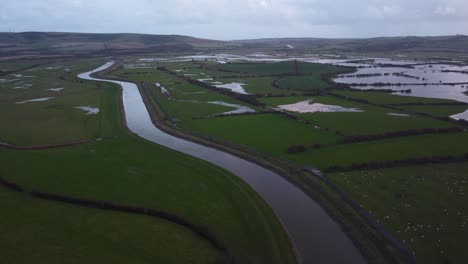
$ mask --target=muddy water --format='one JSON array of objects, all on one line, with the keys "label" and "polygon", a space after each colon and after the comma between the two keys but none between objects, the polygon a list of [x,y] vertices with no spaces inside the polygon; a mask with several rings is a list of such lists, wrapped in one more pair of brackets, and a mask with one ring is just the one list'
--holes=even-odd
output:
[{"label": "muddy water", "polygon": [[127,125],[129,129],[141,137],[161,145],[209,162],[223,168],[244,180],[257,191],[275,212],[295,245],[302,263],[362,263],[366,262],[358,250],[334,220],[313,200],[302,191],[279,175],[258,165],[221,151],[204,146],[172,136],[158,129],[152,122],[148,112],[136,85],[132,83],[99,79],[89,77],[92,72],[106,69],[113,64],[108,63],[93,71],[80,74],[77,76],[83,79],[116,83],[122,86],[123,103]]}]

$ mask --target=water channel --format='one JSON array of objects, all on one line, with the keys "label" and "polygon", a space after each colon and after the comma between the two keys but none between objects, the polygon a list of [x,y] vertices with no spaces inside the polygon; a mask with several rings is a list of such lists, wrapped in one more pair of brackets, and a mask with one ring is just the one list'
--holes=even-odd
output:
[{"label": "water channel", "polygon": [[145,139],[169,148],[209,162],[223,168],[241,178],[260,194],[273,210],[289,235],[291,240],[295,246],[302,263],[366,263],[365,259],[349,238],[341,229],[339,225],[324,211],[319,204],[308,196],[300,189],[276,173],[251,162],[230,154],[189,141],[178,138],[162,131],[153,124],[138,88],[134,83],[93,78],[89,75],[95,72],[104,70],[112,66],[113,62],[109,62],[104,65],[92,71],[79,74],[78,77],[82,79],[115,83],[122,87],[123,106],[125,111],[125,117],[128,128],[137,135]]}]

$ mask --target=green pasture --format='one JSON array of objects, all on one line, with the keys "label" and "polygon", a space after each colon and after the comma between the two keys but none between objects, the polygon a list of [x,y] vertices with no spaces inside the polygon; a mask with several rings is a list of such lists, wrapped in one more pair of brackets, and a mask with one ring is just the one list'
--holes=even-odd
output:
[{"label": "green pasture", "polygon": [[468,141],[468,134],[467,132],[452,134],[435,134],[394,138],[382,140],[348,144],[326,147],[318,149],[312,149],[302,153],[289,155],[291,160],[303,165],[313,165],[319,168],[324,169],[334,166],[348,166],[357,163],[376,161],[385,161],[409,159],[410,158],[455,155],[462,155],[468,152],[466,148]]},{"label": "green pasture", "polygon": [[351,195],[399,238],[405,242],[414,253],[418,263],[464,263],[468,257],[468,253],[465,246],[468,242],[468,206],[466,202],[468,185],[468,162],[447,164],[414,166],[386,169],[337,173],[329,174],[328,177]]},{"label": "green pasture", "polygon": [[336,142],[341,137],[317,129],[310,125],[304,124],[277,114],[261,114],[259,115],[236,116],[194,120],[188,122],[186,126],[195,131],[224,140],[248,147],[256,149],[275,156],[284,157],[288,148],[293,145],[316,144],[326,144]]},{"label": "green pasture", "polygon": [[224,260],[220,253],[205,240],[197,236],[188,229],[173,223],[160,219],[115,212],[105,211],[41,200],[22,194],[12,192],[0,187],[0,206],[2,210],[0,240],[0,246],[2,250],[2,263],[6,264],[29,263],[123,263],[146,263],[150,262],[169,263],[216,263]]}]

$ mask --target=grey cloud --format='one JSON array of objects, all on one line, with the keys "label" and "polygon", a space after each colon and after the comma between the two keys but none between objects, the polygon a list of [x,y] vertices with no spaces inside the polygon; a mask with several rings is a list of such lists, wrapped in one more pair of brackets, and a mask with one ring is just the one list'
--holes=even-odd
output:
[{"label": "grey cloud", "polygon": [[317,37],[361,37],[395,35],[415,35],[468,34],[468,1],[464,0],[362,0],[358,1],[342,0],[241,0],[234,1],[224,0],[159,0],[155,1],[147,0],[122,1],[116,0],[71,0],[67,1],[53,0],[2,0],[0,12],[0,31],[44,31],[129,32],[164,34],[183,34],[220,39],[233,39],[238,38],[304,36]]}]

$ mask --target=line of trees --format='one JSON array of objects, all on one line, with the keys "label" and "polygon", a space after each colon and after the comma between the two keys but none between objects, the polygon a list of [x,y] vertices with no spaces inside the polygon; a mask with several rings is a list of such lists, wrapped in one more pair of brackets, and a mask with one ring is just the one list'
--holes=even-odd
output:
[{"label": "line of trees", "polygon": [[398,160],[378,161],[374,161],[358,163],[354,163],[348,166],[331,166],[327,169],[325,171],[329,173],[332,172],[346,172],[358,170],[365,170],[378,169],[398,167],[404,166],[415,165],[444,163],[455,162],[462,162],[468,160],[468,153],[458,156],[454,156],[450,155],[446,156],[437,156],[425,157],[413,158]]},{"label": "line of trees", "polygon": [[[294,154],[304,152],[311,149],[318,149],[326,147],[331,147],[339,145],[381,140],[386,139],[401,137],[422,135],[429,134],[439,134],[456,133],[460,133],[464,131],[464,129],[457,127],[452,127],[450,128],[428,128],[387,132],[379,134],[362,135],[352,136],[346,136],[340,141],[336,143],[328,144],[297,145],[293,145],[287,148],[286,152],[289,154]],[[338,132],[338,134],[342,134]]]}]

